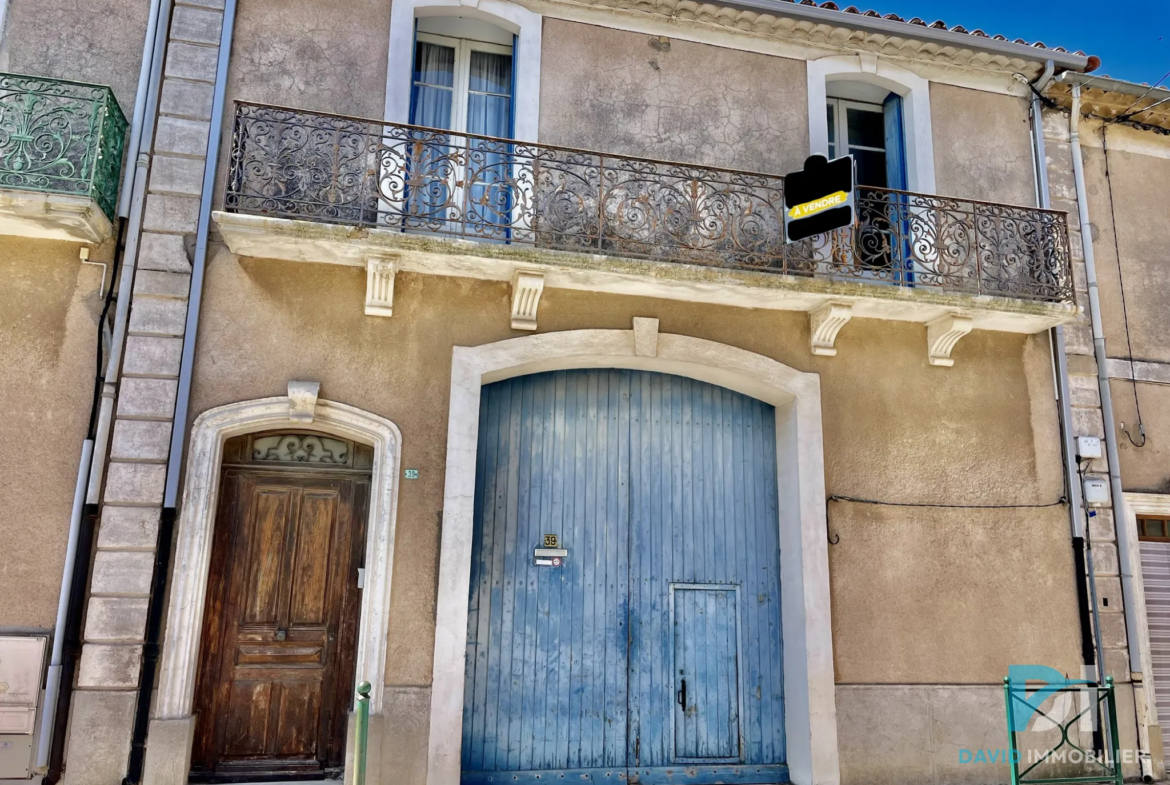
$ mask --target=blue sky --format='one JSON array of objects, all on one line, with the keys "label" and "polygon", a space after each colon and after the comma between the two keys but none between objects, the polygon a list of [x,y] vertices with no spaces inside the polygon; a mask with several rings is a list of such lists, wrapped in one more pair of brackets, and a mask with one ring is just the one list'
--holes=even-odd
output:
[{"label": "blue sky", "polygon": [[908,19],[918,16],[930,23],[940,18],[952,26],[958,24],[969,30],[981,29],[991,35],[1002,34],[1011,40],[1022,38],[1030,42],[1041,41],[1047,46],[1061,46],[1072,51],[1080,50],[1101,58],[1102,66],[1097,72],[1128,81],[1154,83],[1170,70],[1170,0],[1062,0],[912,0],[835,0],[843,8],[855,3],[862,11],[872,9],[883,14],[895,13]]}]

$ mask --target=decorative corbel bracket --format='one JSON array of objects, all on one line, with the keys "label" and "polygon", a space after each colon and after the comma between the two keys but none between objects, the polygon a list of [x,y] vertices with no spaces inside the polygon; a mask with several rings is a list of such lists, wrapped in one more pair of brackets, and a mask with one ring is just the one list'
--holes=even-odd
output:
[{"label": "decorative corbel bracket", "polygon": [[290,403],[290,418],[295,421],[309,423],[313,422],[320,386],[320,382],[298,381],[289,381],[288,386],[288,396]]},{"label": "decorative corbel bracket", "polygon": [[954,365],[954,361],[950,355],[958,340],[973,330],[973,321],[971,317],[948,314],[931,321],[927,325],[928,362],[933,366],[950,367]]},{"label": "decorative corbel bracket", "polygon": [[809,312],[810,335],[811,351],[814,355],[827,356],[835,356],[838,352],[834,345],[837,335],[844,325],[849,322],[852,316],[852,306],[847,304],[829,302]]},{"label": "decorative corbel bracket", "polygon": [[396,258],[388,257],[370,256],[367,261],[367,288],[365,306],[365,315],[391,317],[393,312],[394,285],[397,266]]},{"label": "decorative corbel bracket", "polygon": [[658,340],[659,320],[655,318],[635,317],[633,321],[633,331],[635,350],[635,355],[645,357],[656,357]]},{"label": "decorative corbel bracket", "polygon": [[544,274],[537,272],[517,270],[513,276],[512,283],[511,328],[515,330],[537,330],[537,314],[539,303],[544,287]]}]

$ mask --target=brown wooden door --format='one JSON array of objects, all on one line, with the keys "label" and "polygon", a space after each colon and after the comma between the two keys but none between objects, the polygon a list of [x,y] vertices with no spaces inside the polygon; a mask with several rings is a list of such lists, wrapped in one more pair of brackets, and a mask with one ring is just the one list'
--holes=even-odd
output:
[{"label": "brown wooden door", "polygon": [[329,775],[344,765],[346,719],[351,704],[358,607],[357,569],[363,564],[369,478],[353,472],[281,471],[231,467],[223,470],[203,636],[201,670],[196,696],[197,721],[192,774],[195,779],[227,781],[269,775]]}]

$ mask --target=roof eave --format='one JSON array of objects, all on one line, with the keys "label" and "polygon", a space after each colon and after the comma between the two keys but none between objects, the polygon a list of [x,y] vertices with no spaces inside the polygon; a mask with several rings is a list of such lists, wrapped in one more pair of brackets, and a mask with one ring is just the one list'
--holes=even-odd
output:
[{"label": "roof eave", "polygon": [[781,0],[727,0],[719,4],[824,24],[920,40],[1041,63],[1051,59],[1058,69],[1084,71],[1089,62],[1089,56],[957,32],[858,14],[847,14],[843,12]]}]

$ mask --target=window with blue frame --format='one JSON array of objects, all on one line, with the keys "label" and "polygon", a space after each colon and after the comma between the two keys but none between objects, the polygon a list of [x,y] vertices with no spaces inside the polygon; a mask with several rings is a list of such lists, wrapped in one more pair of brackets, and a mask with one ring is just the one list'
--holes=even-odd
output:
[{"label": "window with blue frame", "polygon": [[513,110],[513,45],[448,36],[420,30],[416,35],[410,118],[410,124],[436,130],[418,130],[411,133],[416,143],[409,161],[405,221],[408,226],[439,232],[462,234],[487,239],[507,239],[512,217],[511,181]]}]

